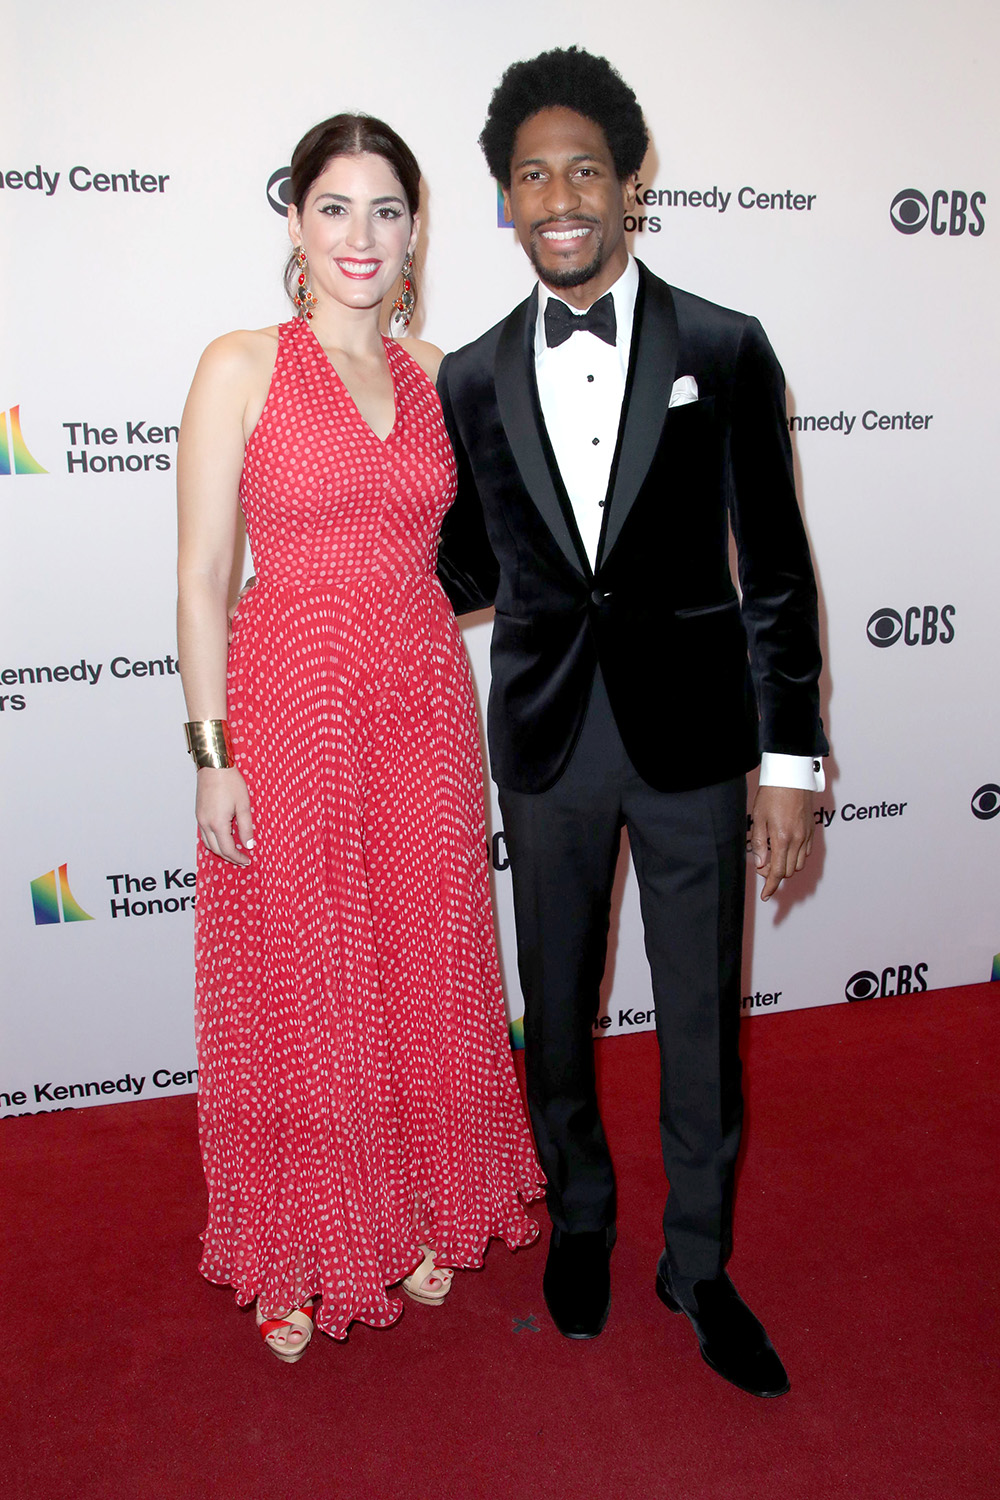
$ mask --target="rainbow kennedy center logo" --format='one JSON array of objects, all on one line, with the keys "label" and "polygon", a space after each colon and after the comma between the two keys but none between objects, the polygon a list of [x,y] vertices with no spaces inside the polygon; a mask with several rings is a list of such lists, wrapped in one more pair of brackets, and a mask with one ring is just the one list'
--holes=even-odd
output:
[{"label": "rainbow kennedy center logo", "polygon": [[34,475],[47,473],[43,466],[36,461],[26,445],[21,429],[20,416],[20,406],[16,405],[5,411],[0,411],[0,476],[21,475]]},{"label": "rainbow kennedy center logo", "polygon": [[[172,462],[169,445],[178,443],[179,425],[142,419],[125,419],[123,434],[118,427],[89,423],[81,419],[61,423],[72,446],[66,453],[67,472],[71,474],[135,474],[171,470]],[[5,412],[0,410],[0,476],[42,474],[49,473],[34,457],[27,447],[21,427],[20,406],[14,406]],[[117,446],[123,438],[129,453],[106,453],[104,449]]]},{"label": "rainbow kennedy center logo", "polygon": [[67,864],[65,863],[30,881],[35,926],[94,920],[74,898],[68,881]]},{"label": "rainbow kennedy center logo", "polygon": [[503,190],[499,182],[496,183],[497,206],[497,228],[513,228],[513,219],[507,216]]},{"label": "rainbow kennedy center logo", "polygon": [[[161,880],[157,875],[135,875],[123,872],[106,875],[105,880],[110,885],[109,906],[111,919],[153,916],[195,911],[197,871],[164,867]],[[72,894],[68,880],[67,865],[63,864],[30,882],[34,921],[36,926],[95,920],[82,907]]]}]

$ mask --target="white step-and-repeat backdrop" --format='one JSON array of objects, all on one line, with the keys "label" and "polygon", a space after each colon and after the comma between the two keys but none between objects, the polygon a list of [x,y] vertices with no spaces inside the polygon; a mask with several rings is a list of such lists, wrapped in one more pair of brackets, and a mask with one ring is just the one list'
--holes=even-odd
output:
[{"label": "white step-and-repeat backdrop", "polygon": [[[178,419],[199,351],[218,332],[287,317],[278,278],[285,251],[282,176],[294,142],[315,121],[346,107],[384,115],[413,145],[426,175],[420,332],[448,349],[475,337],[525,295],[531,279],[475,144],[492,87],[509,61],[573,41],[608,55],[638,92],[653,135],[633,223],[635,252],[667,280],[760,317],[785,367],[802,500],[817,560],[826,661],[824,704],[833,747],[811,869],[766,909],[750,903],[744,1010],[751,1015],[988,979],[1000,941],[1000,699],[997,692],[997,239],[997,10],[990,0],[840,0],[640,0],[618,13],[597,0],[513,0],[490,11],[448,0],[362,6],[306,0],[283,14],[261,0],[185,0],[146,8],[115,0],[77,9],[37,0],[6,35],[0,214],[6,261],[0,365],[0,506],[4,584],[0,596],[0,739],[3,779],[0,909],[4,1005],[0,1113],[15,1114],[186,1092],[196,1086],[192,1027],[193,773],[184,749],[174,626],[174,488]],[[622,859],[619,914],[600,1029],[605,1035],[649,1027],[651,1006],[634,887]],[[493,807],[492,839],[498,922],[512,1017],[520,1012],[503,833]],[[481,695],[486,693],[489,622],[465,631]]]}]

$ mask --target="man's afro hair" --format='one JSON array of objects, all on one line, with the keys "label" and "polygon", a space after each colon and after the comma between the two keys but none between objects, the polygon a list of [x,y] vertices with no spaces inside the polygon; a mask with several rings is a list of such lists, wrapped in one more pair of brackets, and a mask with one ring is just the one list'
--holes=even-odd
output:
[{"label": "man's afro hair", "polygon": [[603,130],[620,181],[639,170],[648,145],[648,133],[636,95],[606,59],[573,46],[566,49],[553,49],[527,61],[514,63],[506,70],[491,99],[485,125],[479,140],[490,171],[504,189],[509,189],[515,137],[522,123],[543,109],[561,107],[571,109],[596,123]]}]

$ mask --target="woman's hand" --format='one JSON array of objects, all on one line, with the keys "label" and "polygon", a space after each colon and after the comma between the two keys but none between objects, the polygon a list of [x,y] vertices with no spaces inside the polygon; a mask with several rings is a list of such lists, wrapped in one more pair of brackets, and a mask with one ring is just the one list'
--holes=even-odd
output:
[{"label": "woman's hand", "polygon": [[[239,866],[248,866],[252,860],[245,850],[253,847],[253,830],[249,794],[241,773],[234,766],[227,769],[202,767],[197,772],[196,816],[202,841],[211,852]],[[233,837],[232,824],[235,819],[241,848]]]}]

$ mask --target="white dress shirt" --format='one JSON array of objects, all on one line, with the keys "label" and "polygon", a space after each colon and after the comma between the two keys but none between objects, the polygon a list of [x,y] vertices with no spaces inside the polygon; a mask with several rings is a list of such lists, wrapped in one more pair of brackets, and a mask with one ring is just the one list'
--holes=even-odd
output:
[{"label": "white dress shirt", "polygon": [[549,297],[559,297],[540,282],[535,337],[535,374],[542,413],[552,448],[591,567],[595,567],[604,509],[625,390],[639,277],[637,263],[630,256],[627,268],[611,289],[617,324],[617,342],[611,346],[589,331],[577,332],[556,348],[547,347],[543,317]]},{"label": "white dress shirt", "polygon": [[[559,295],[540,282],[534,342],[535,374],[541,410],[552,448],[587,556],[595,568],[627,377],[639,276],[637,262],[630,255],[625,271],[611,288],[617,324],[617,343],[612,347],[587,330],[577,332],[553,349],[545,343],[544,314],[547,301]],[[822,791],[826,784],[821,760],[812,757],[763,752],[759,784]],[[581,312],[567,303],[573,313]]]}]

